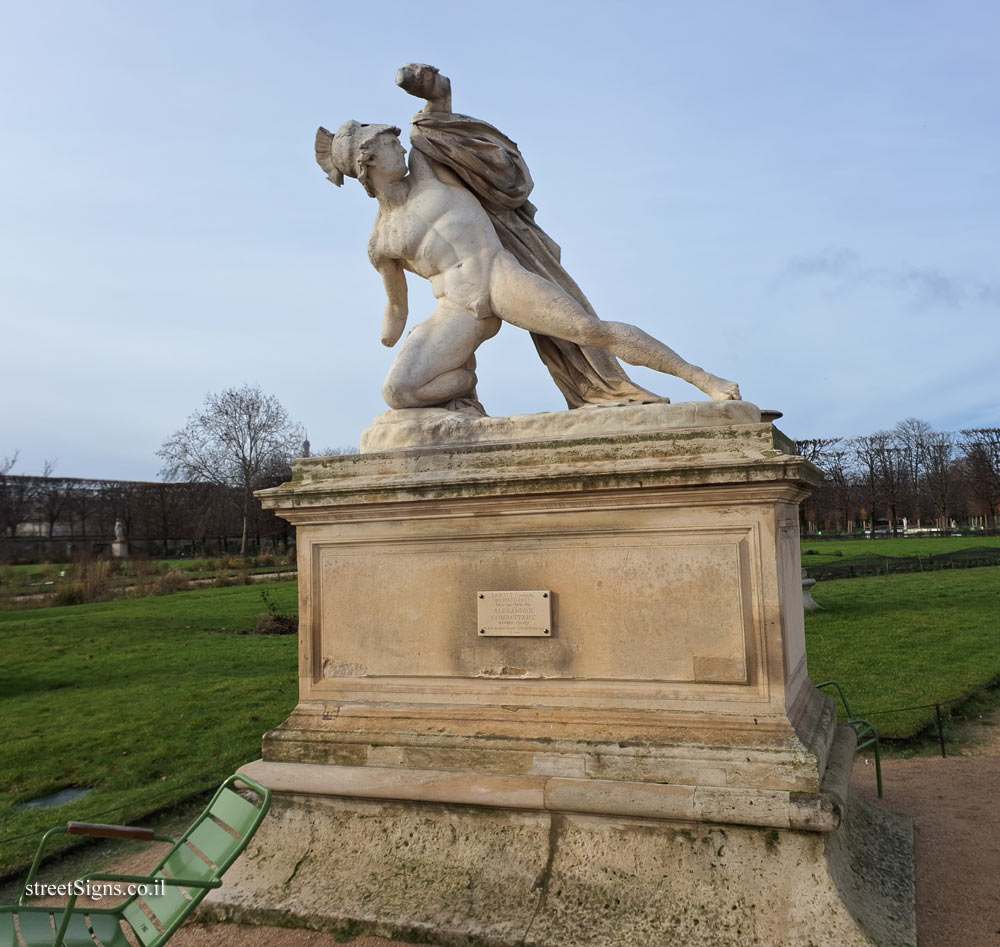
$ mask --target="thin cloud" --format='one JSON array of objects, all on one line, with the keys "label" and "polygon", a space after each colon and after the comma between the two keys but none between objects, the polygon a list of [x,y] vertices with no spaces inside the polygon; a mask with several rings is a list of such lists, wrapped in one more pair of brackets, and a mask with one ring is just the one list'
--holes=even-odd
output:
[{"label": "thin cloud", "polygon": [[776,291],[789,284],[816,281],[824,283],[830,295],[841,295],[867,288],[875,288],[908,296],[912,303],[922,308],[942,307],[959,308],[970,303],[1000,307],[1000,285],[955,277],[929,266],[869,266],[857,252],[848,248],[831,248],[815,254],[792,258],[772,283]]}]

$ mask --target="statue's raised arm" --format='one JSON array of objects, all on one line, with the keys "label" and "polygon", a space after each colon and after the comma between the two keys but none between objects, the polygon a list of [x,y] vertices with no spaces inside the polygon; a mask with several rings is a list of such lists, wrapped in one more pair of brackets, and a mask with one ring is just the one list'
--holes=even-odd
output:
[{"label": "statue's raised arm", "polygon": [[570,406],[632,404],[667,400],[632,383],[616,359],[683,378],[716,400],[739,400],[739,386],[687,362],[667,346],[631,324],[601,320],[561,264],[559,247],[534,223],[535,207],[527,200],[534,183],[516,144],[488,123],[451,111],[451,81],[432,66],[412,64],[400,68],[395,81],[406,91],[427,101],[410,128],[412,151],[408,166],[396,126],[347,123],[334,135],[321,128],[317,135],[317,161],[338,186],[345,175],[357,178],[380,205],[368,251],[372,262],[383,276],[388,302],[383,323],[383,343],[394,344],[406,321],[405,270],[430,280],[438,304],[434,312],[406,337],[382,390],[391,408],[439,407],[484,413],[476,397],[475,350],[506,322],[530,331],[539,354]]}]

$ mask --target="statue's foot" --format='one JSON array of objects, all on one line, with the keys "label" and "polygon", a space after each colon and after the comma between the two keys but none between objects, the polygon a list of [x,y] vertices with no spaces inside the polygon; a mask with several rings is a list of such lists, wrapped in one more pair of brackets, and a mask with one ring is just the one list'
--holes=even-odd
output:
[{"label": "statue's foot", "polygon": [[484,407],[474,395],[452,399],[441,406],[442,408],[474,418],[489,416]]},{"label": "statue's foot", "polygon": [[739,385],[734,382],[706,373],[706,379],[699,387],[715,401],[742,400]]},{"label": "statue's foot", "polygon": [[585,403],[575,410],[601,409],[612,407],[621,407],[654,404],[668,404],[672,402],[669,397],[649,393],[641,396],[629,396],[616,400],[596,401]]}]

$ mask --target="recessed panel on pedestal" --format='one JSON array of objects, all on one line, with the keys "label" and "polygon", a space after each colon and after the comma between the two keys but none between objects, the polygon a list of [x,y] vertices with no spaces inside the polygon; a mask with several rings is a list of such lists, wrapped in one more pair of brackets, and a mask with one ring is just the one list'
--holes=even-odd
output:
[{"label": "recessed panel on pedestal", "polygon": [[[607,680],[673,682],[742,683],[748,681],[748,651],[755,627],[750,571],[752,529],[652,529],[640,537],[602,534],[552,537],[534,542],[491,538],[401,543],[317,543],[314,549],[315,638],[314,680],[402,677],[511,678],[550,680]],[[530,596],[538,597],[537,621],[531,617]],[[516,609],[520,618],[500,630]],[[489,603],[478,596],[487,592],[496,600]],[[501,595],[504,618],[496,618]]]}]

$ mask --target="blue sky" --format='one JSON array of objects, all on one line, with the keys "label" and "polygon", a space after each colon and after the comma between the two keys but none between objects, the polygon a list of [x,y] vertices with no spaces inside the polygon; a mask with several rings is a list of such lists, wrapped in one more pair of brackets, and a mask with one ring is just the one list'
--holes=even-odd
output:
[{"label": "blue sky", "polygon": [[[915,415],[942,429],[1000,424],[995,381],[1000,353],[1000,57],[1000,8],[984,3],[897,2],[478,3],[163,2],[5,3],[0,41],[0,379],[0,458],[20,448],[19,473],[39,472],[46,457],[66,476],[156,479],[158,447],[211,392],[250,382],[277,396],[317,447],[351,445],[384,407],[379,390],[394,353],[379,344],[382,284],[365,255],[376,207],[354,180],[335,190],[313,161],[316,125],[335,128],[348,119],[406,125],[416,103],[393,84],[396,67],[411,61],[432,62],[452,77],[455,109],[491,121],[519,143],[534,176],[538,223],[563,247],[563,261],[603,317],[638,324],[696,363],[740,382],[745,399],[786,412],[779,426],[793,437],[863,434]],[[479,352],[480,396],[493,415],[559,410],[564,404],[524,333],[508,326]],[[682,402],[701,396],[679,380],[636,369],[637,380]],[[430,289],[410,277],[412,323],[431,313]]]}]

